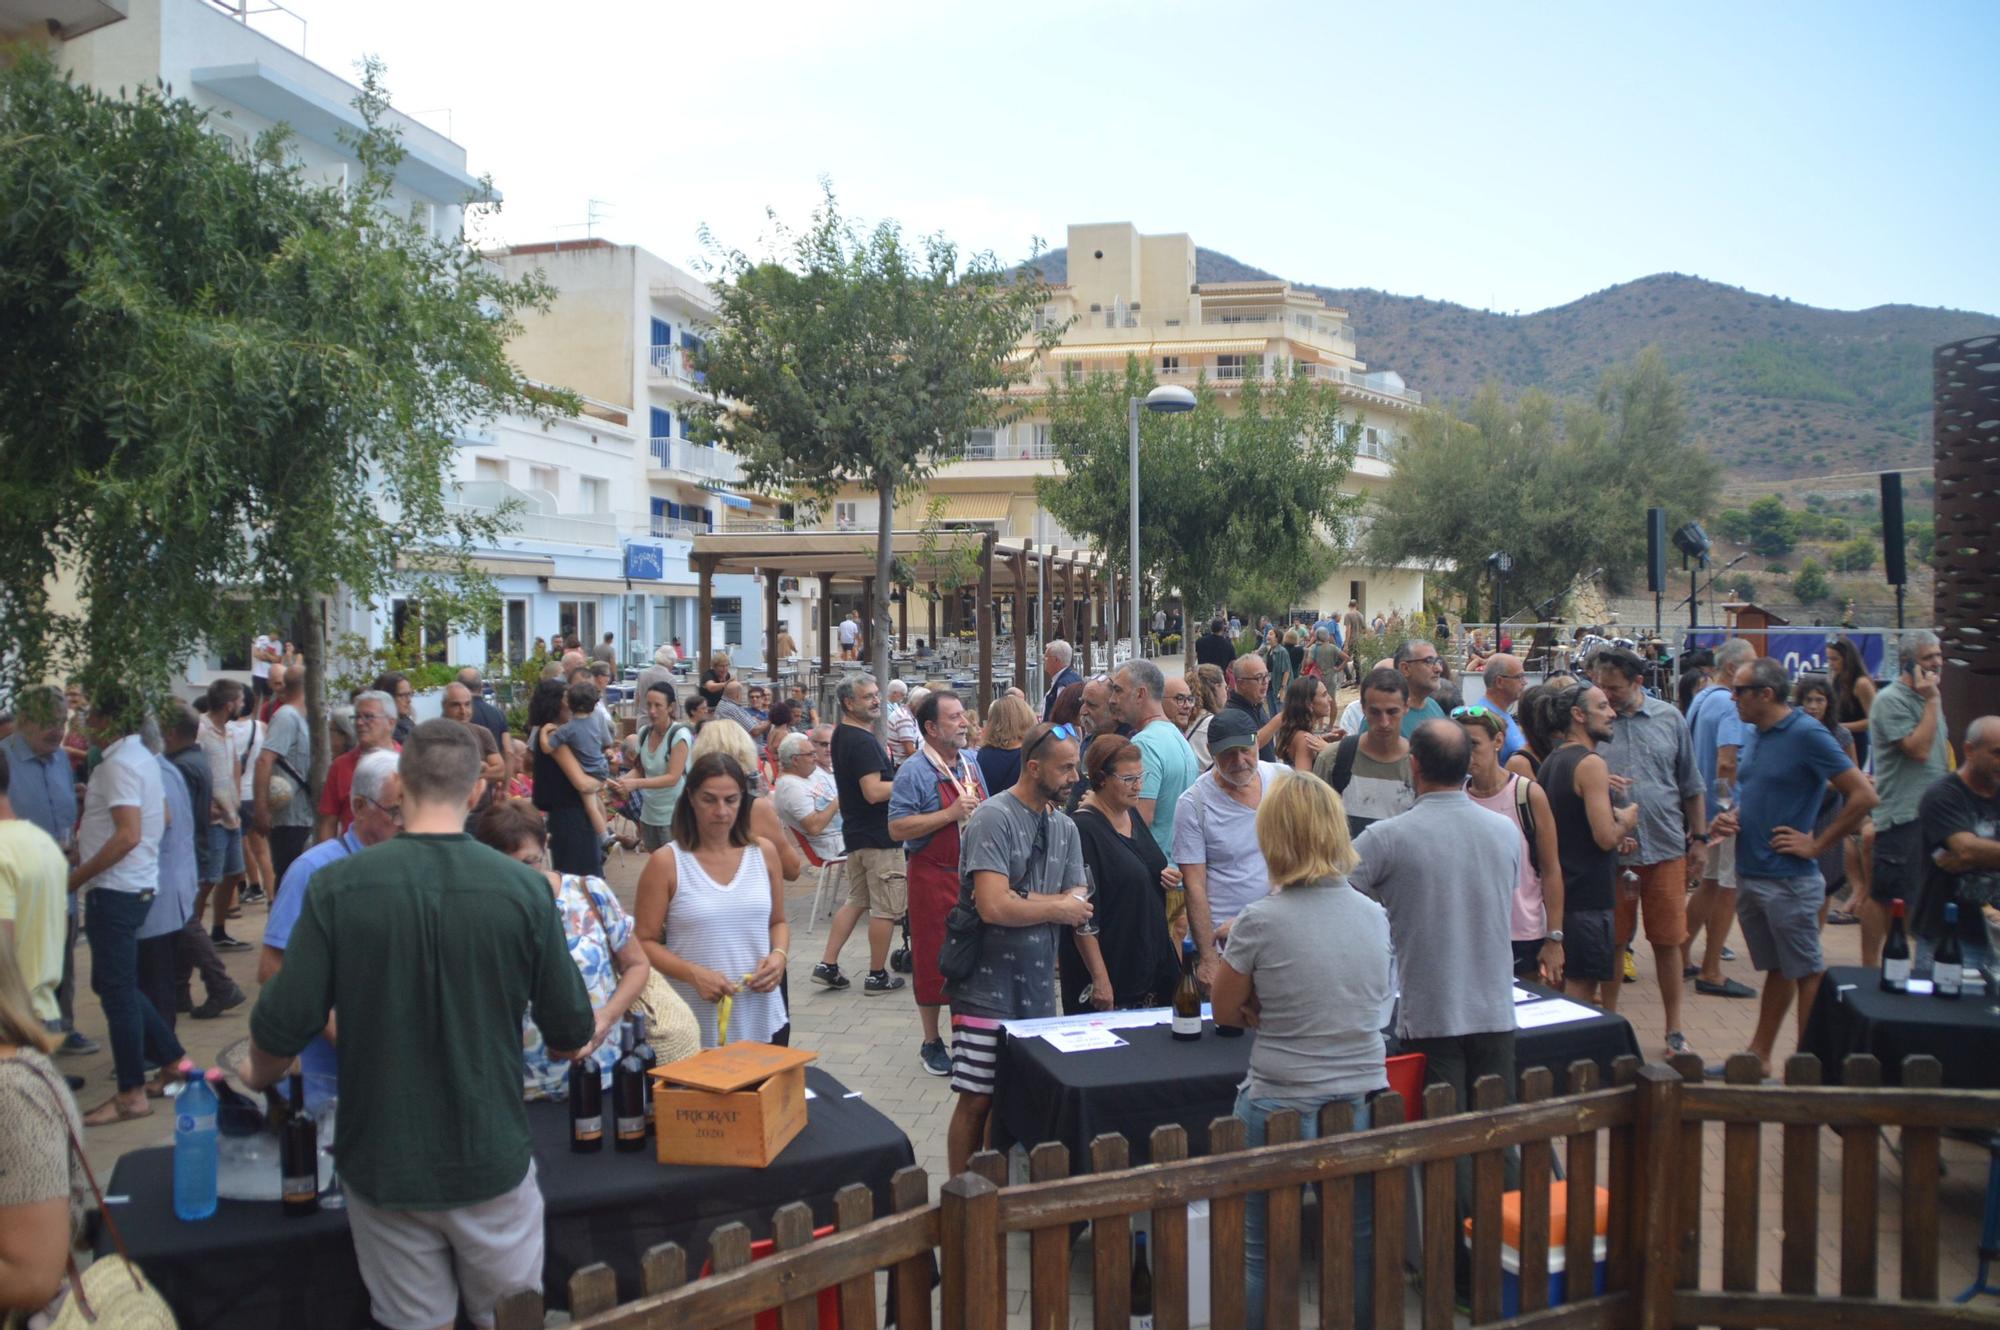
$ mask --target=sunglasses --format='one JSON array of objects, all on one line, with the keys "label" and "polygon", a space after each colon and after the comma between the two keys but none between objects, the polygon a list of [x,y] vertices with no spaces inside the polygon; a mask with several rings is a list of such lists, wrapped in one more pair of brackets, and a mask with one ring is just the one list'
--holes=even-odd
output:
[{"label": "sunglasses", "polygon": [[1501,714],[1481,704],[1469,704],[1454,708],[1449,714],[1451,719],[1456,720],[1466,718],[1486,719],[1491,718],[1498,718]]},{"label": "sunglasses", "polygon": [[1031,760],[1035,751],[1044,743],[1052,738],[1068,741],[1076,740],[1080,733],[1076,725],[1065,723],[1051,726],[1048,730],[1031,742],[1024,751],[1021,759],[1023,764]]}]

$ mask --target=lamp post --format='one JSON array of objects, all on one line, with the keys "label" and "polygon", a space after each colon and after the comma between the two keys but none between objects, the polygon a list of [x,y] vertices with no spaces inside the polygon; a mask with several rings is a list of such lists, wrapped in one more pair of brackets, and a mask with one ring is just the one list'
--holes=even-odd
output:
[{"label": "lamp post", "polygon": [[1154,387],[1144,398],[1132,397],[1128,399],[1129,515],[1130,532],[1129,541],[1130,659],[1137,660],[1141,655],[1139,533],[1139,451],[1141,406],[1150,413],[1173,414],[1192,410],[1196,404],[1195,395],[1188,389],[1174,384]]},{"label": "lamp post", "polygon": [[1513,562],[1510,554],[1504,551],[1497,551],[1488,556],[1486,562],[1493,575],[1493,613],[1495,626],[1494,649],[1498,651],[1501,634],[1501,590],[1504,579],[1512,570]]}]

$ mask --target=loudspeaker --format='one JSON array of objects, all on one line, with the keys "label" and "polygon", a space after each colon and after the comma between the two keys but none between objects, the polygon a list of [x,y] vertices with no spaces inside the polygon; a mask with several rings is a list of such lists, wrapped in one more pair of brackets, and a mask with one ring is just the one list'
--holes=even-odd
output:
[{"label": "loudspeaker", "polygon": [[1656,593],[1666,591],[1666,558],[1667,542],[1665,509],[1658,507],[1647,509],[1647,533],[1648,547],[1647,564],[1648,590]]},{"label": "loudspeaker", "polygon": [[1886,472],[1879,475],[1883,530],[1885,575],[1887,584],[1899,586],[1906,584],[1905,556],[1906,544],[1904,531],[1902,481],[1900,472]]}]

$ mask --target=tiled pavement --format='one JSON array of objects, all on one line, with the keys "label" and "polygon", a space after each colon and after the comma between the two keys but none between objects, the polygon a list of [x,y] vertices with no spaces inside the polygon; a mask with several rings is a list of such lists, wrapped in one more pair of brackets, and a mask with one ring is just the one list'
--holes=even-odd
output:
[{"label": "tiled pavement", "polygon": [[[917,1060],[918,1026],[909,992],[870,999],[856,987],[834,994],[808,982],[827,935],[824,916],[809,936],[806,931],[813,884],[810,875],[788,889],[793,931],[791,970],[795,1045],[820,1053],[820,1063],[906,1130],[935,1190],[943,1178],[946,1129],[952,1105],[947,1080],[927,1074]],[[1948,1171],[1940,1187],[1941,1286],[1948,1296],[1971,1282],[1987,1169],[1986,1155],[1968,1144],[1946,1141],[1942,1150]],[[1756,1002],[1691,996],[1686,1004],[1685,1033],[1705,1059],[1715,1063],[1743,1046],[1754,1022]],[[1759,1267],[1761,1287],[1777,1289],[1780,1234],[1780,1131],[1767,1127],[1762,1136]],[[1840,1142],[1831,1131],[1821,1134],[1821,1290],[1838,1289]],[[1719,1287],[1721,1214],[1721,1128],[1712,1125],[1705,1133],[1703,1236],[1704,1287]],[[1648,1058],[1663,1057],[1661,1009],[1650,956],[1641,945],[1640,982],[1625,986],[1620,1000]],[[1900,1173],[1885,1149],[1879,1204],[1881,1289],[1893,1295],[1899,1267]],[[167,1117],[158,1112],[148,1120],[92,1130],[86,1143],[102,1178],[120,1153],[167,1140]],[[180,1021],[180,1034],[192,1057],[207,1060],[247,1031],[248,1004],[212,1022]],[[89,1058],[62,1059],[66,1070],[89,1077],[78,1099],[88,1108],[110,1092],[109,1052]],[[1025,1325],[1027,1250],[1018,1240],[1008,1262],[1014,1322]],[[1826,938],[1830,964],[1853,964],[1857,958],[1858,929],[1828,928]],[[80,1025],[91,1034],[103,1030],[87,981],[88,949],[79,947]],[[629,905],[641,863],[637,856],[614,857],[607,876]],[[230,970],[254,998],[255,950],[226,957]],[[231,926],[238,937],[254,943],[261,934],[265,909],[259,905]],[[865,930],[857,930],[841,956],[845,969],[866,968]],[[1078,1244],[1073,1289],[1089,1289],[1088,1237]],[[1727,964],[1729,976],[1754,985],[1758,979],[1745,959]],[[1087,1298],[1074,1300],[1079,1324],[1089,1324]],[[1781,1057],[1792,1049],[1789,1030],[1779,1043]]]}]

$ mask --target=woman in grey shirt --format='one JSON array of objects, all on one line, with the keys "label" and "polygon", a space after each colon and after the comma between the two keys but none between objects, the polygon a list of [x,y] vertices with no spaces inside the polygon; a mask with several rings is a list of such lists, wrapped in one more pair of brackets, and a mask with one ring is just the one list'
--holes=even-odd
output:
[{"label": "woman in grey shirt", "polygon": [[[1286,773],[1266,791],[1256,817],[1257,838],[1269,871],[1272,893],[1244,908],[1232,928],[1212,992],[1215,1021],[1258,1029],[1250,1064],[1235,1105],[1253,1148],[1267,1143],[1267,1119],[1282,1109],[1298,1111],[1302,1140],[1317,1136],[1319,1109],[1333,1101],[1350,1103],[1357,1131],[1369,1125],[1368,1095],[1387,1086],[1382,1020],[1390,995],[1390,934],[1385,910],[1349,886],[1344,876],[1356,862],[1340,797],[1316,777]],[[1247,1326],[1260,1330],[1265,1320],[1267,1204],[1263,1193],[1252,1193],[1245,1210]],[[1369,1327],[1372,1304],[1372,1193],[1356,1188],[1354,1290],[1356,1327]]]}]

